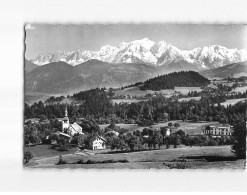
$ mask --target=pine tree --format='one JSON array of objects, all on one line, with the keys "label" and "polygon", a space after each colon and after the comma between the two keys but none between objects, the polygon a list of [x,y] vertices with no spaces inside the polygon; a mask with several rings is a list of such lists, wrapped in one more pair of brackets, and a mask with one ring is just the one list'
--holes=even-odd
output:
[{"label": "pine tree", "polygon": [[246,128],[245,121],[243,120],[236,120],[233,125],[234,129],[232,136],[234,141],[232,145],[232,151],[236,156],[237,157],[241,159],[245,159],[246,157]]}]

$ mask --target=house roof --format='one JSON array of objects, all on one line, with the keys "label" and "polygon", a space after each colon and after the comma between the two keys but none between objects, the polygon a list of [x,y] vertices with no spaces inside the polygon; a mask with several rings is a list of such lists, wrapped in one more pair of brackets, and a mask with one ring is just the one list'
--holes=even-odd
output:
[{"label": "house roof", "polygon": [[221,128],[232,127],[229,125],[210,125],[210,127],[214,127]]},{"label": "house roof", "polygon": [[69,119],[67,116],[63,118],[64,121],[68,121]]},{"label": "house roof", "polygon": [[75,122],[72,124],[70,124],[70,127],[77,132],[80,132],[84,134],[82,131],[82,127]]},{"label": "house roof", "polygon": [[70,135],[57,131],[55,134],[64,136],[70,138]]},{"label": "house roof", "polygon": [[92,143],[96,138],[98,138],[104,141],[105,143],[106,141],[107,140],[103,137],[98,135],[95,135],[91,140]]}]

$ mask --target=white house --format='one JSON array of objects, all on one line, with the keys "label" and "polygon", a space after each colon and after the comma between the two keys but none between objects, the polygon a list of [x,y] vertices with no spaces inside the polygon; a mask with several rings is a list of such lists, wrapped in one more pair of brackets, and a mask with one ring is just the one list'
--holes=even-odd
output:
[{"label": "white house", "polygon": [[92,141],[92,148],[93,150],[100,149],[105,149],[106,147],[106,140],[102,137],[98,135],[96,135],[96,136],[92,138],[91,143]]},{"label": "white house", "polygon": [[232,132],[232,126],[228,125],[222,125],[216,126],[210,125],[212,126],[207,126],[204,130],[203,128],[203,133],[207,135],[222,136],[220,135],[231,136]]},{"label": "white house", "polygon": [[167,127],[166,136],[170,136],[171,132],[172,131],[168,128]]}]

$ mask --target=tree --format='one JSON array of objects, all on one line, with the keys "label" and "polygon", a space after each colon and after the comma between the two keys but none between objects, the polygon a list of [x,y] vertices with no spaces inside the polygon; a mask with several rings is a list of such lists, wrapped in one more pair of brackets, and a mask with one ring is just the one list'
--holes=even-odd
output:
[{"label": "tree", "polygon": [[245,159],[246,157],[246,128],[245,121],[243,120],[236,120],[233,126],[234,130],[232,134],[233,141],[232,148],[231,146],[232,151],[236,156],[237,157],[241,159]]},{"label": "tree", "polygon": [[161,136],[162,135],[157,132],[156,131],[152,137],[152,144],[154,149],[155,149],[157,144],[160,150],[160,148],[161,144],[162,146],[163,141],[163,137]]},{"label": "tree", "polygon": [[108,94],[111,98],[115,95],[114,94],[113,88],[109,88],[109,90]]},{"label": "tree", "polygon": [[148,135],[148,128],[144,128],[141,134],[142,134],[142,136]]},{"label": "tree", "polygon": [[174,127],[180,127],[180,124],[177,122],[175,122],[174,125]]},{"label": "tree", "polygon": [[163,145],[164,143],[164,138],[166,135],[168,128],[169,127],[161,127],[160,130],[160,132],[163,137]]},{"label": "tree", "polygon": [[165,143],[167,149],[171,148],[170,147],[170,144],[171,140],[170,136],[166,136],[164,139],[164,143]]},{"label": "tree", "polygon": [[25,164],[29,162],[33,157],[33,153],[29,151],[25,151],[24,154],[24,162]]},{"label": "tree", "polygon": [[130,151],[134,151],[135,148],[139,145],[138,141],[139,141],[136,136],[132,135],[131,134],[127,140],[128,147],[130,148]]},{"label": "tree", "polygon": [[179,145],[181,141],[181,137],[177,134],[172,134],[170,137],[171,139],[172,144],[173,142],[174,148],[177,148],[177,145]]},{"label": "tree", "polygon": [[169,127],[173,126],[173,124],[174,123],[170,122],[168,124]]},{"label": "tree", "polygon": [[25,145],[32,144],[36,144],[40,142],[41,141],[38,135],[38,132],[36,127],[32,125],[28,126],[24,126],[24,139]]},{"label": "tree", "polygon": [[181,138],[185,136],[185,132],[184,131],[180,129],[180,130],[175,133],[181,137]]},{"label": "tree", "polygon": [[61,151],[68,151],[70,147],[70,144],[68,139],[61,137],[59,137],[58,142],[59,148],[56,150]]}]

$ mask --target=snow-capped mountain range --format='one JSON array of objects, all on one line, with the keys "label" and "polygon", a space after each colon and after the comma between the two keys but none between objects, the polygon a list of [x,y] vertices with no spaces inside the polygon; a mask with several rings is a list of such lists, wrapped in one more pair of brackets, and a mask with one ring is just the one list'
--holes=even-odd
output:
[{"label": "snow-capped mountain range", "polygon": [[171,65],[174,63],[182,63],[193,65],[196,69],[200,70],[221,67],[228,64],[246,61],[247,59],[247,49],[229,49],[225,47],[217,45],[208,46],[195,48],[191,50],[182,50],[163,41],[156,43],[152,41],[147,38],[140,40],[136,40],[128,43],[124,42],[120,43],[118,47],[108,45],[101,47],[99,51],[92,51],[80,49],[73,51],[68,52],[64,51],[58,51],[54,53],[42,54],[38,55],[35,59],[30,59],[34,64],[41,65],[47,64],[53,62],[63,61],[71,65],[77,65],[89,60],[96,59],[104,62],[115,63],[117,64],[122,63],[139,63],[151,65],[157,67],[165,65]]}]

